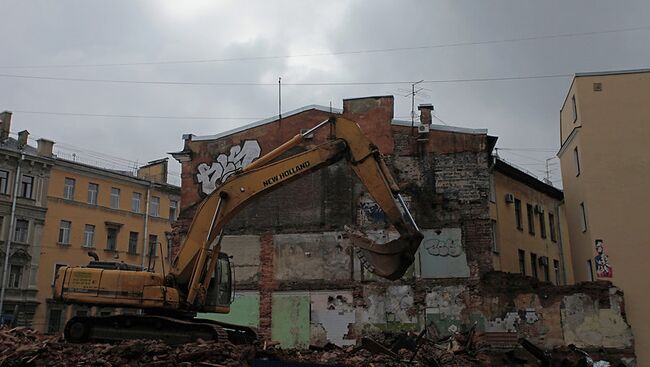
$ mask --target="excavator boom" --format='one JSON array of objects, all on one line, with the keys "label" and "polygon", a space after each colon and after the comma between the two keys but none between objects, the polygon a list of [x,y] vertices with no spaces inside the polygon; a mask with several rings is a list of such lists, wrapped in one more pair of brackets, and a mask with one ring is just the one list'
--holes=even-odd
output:
[{"label": "excavator boom", "polygon": [[[253,198],[282,186],[288,182],[345,158],[373,198],[383,210],[388,220],[400,234],[400,238],[385,244],[377,244],[367,239],[359,232],[351,233],[353,243],[360,248],[365,262],[370,270],[383,277],[393,280],[400,278],[412,263],[422,237],[406,206],[402,208],[407,214],[407,221],[400,210],[397,200],[403,205],[398,187],[378,150],[362,132],[357,124],[344,118],[337,118],[322,122],[315,128],[296,136],[286,143],[265,155],[228,180],[204,200],[196,212],[185,241],[173,263],[171,272],[177,284],[187,284],[187,304],[203,305],[214,269],[216,256],[219,252],[224,225]],[[278,161],[272,161],[300,142],[315,129],[329,122],[335,124],[335,138],[314,148]]]}]

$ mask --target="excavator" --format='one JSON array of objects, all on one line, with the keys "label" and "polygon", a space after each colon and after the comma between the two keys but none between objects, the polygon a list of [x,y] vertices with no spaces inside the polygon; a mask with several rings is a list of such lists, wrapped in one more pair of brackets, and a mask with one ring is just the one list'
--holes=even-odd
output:
[{"label": "excavator", "polygon": [[[236,343],[247,343],[256,339],[256,329],[221,322],[195,318],[198,312],[228,313],[234,296],[233,266],[229,256],[220,250],[226,224],[251,201],[305,175],[345,159],[375,201],[383,210],[388,221],[400,235],[398,239],[385,243],[377,243],[367,238],[362,231],[348,229],[348,235],[362,262],[371,272],[390,280],[400,279],[415,259],[415,254],[423,237],[406,205],[398,187],[377,147],[366,137],[355,122],[341,117],[332,117],[297,135],[238,171],[199,204],[183,243],[173,260],[168,274],[162,274],[137,266],[95,259],[86,266],[62,267],[57,271],[52,298],[65,303],[90,306],[115,307],[133,310],[119,315],[105,316],[75,316],[66,323],[64,333],[65,339],[72,342],[121,340],[138,338],[159,339],[174,344],[198,340],[229,340]],[[332,136],[325,142],[303,152],[285,157],[288,150],[302,143],[317,130],[328,124],[332,125]]]}]

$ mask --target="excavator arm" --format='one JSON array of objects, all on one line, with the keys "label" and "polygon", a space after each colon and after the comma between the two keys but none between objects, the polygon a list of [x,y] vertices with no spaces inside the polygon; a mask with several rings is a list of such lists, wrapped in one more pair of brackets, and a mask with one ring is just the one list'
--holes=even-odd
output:
[{"label": "excavator arm", "polygon": [[[193,308],[200,309],[205,305],[208,288],[217,265],[225,225],[254,198],[278,188],[291,181],[343,159],[347,160],[372,197],[383,210],[388,220],[400,234],[399,239],[383,244],[377,244],[356,233],[351,234],[354,245],[360,248],[367,267],[376,274],[392,280],[400,278],[412,263],[422,236],[399,193],[399,189],[378,150],[362,132],[357,124],[344,118],[333,118],[304,133],[298,135],[254,162],[230,178],[205,199],[198,208],[183,244],[174,260],[168,281],[186,295],[184,301]],[[278,161],[273,161],[291,148],[301,143],[306,136],[329,122],[335,125],[335,138],[306,151]],[[406,220],[399,207],[398,201],[406,215]]]}]

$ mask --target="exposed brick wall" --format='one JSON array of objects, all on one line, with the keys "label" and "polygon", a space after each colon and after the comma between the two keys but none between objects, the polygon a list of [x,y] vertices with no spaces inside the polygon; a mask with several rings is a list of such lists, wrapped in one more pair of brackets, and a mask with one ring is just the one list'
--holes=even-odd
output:
[{"label": "exposed brick wall", "polygon": [[273,235],[269,232],[260,237],[260,271],[259,292],[260,296],[259,307],[259,331],[260,340],[271,340],[272,313],[272,296],[273,292],[277,287],[274,277],[273,261],[274,255]]},{"label": "exposed brick wall", "polygon": [[391,128],[392,120],[394,116],[394,98],[391,96],[381,96],[377,97],[370,97],[350,99],[343,100],[343,116],[353,121],[357,122],[361,129],[368,137],[379,149],[382,154],[392,154],[394,151],[394,139]]}]

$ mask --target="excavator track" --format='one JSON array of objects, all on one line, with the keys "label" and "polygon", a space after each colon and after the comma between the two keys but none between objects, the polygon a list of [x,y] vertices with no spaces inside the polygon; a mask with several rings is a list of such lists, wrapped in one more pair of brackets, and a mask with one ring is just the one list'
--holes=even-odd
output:
[{"label": "excavator track", "polygon": [[118,341],[134,339],[147,339],[160,340],[170,344],[181,344],[195,341],[199,339],[206,340],[229,341],[239,344],[253,342],[256,338],[254,330],[249,328],[226,324],[222,325],[218,322],[209,320],[187,319],[179,319],[170,317],[153,315],[118,315],[114,316],[95,317],[81,316],[74,317],[67,322],[64,331],[65,340],[79,343],[93,341]]}]

